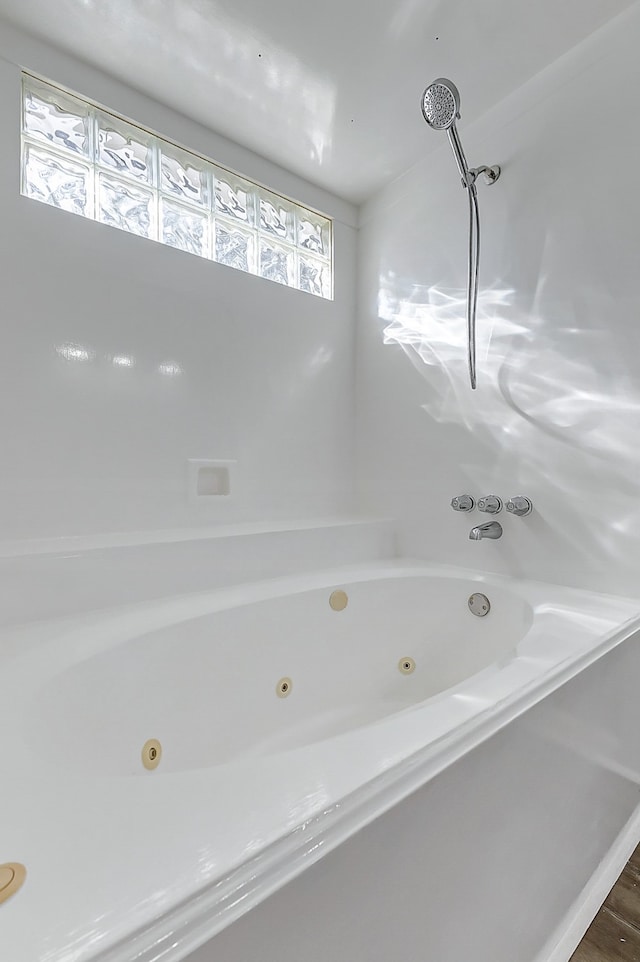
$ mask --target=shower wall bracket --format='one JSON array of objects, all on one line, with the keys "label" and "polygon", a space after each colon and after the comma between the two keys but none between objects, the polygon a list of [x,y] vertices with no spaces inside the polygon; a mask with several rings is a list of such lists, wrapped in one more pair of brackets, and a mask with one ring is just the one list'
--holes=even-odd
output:
[{"label": "shower wall bracket", "polygon": [[490,185],[494,184],[499,178],[501,173],[501,169],[499,165],[486,166],[485,164],[478,167],[472,168],[467,172],[471,183],[475,183],[478,176],[482,173],[485,184]]}]

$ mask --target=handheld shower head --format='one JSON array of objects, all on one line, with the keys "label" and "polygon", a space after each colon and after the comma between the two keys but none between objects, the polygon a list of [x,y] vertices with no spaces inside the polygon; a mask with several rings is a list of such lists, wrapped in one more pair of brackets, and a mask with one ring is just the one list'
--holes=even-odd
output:
[{"label": "handheld shower head", "polygon": [[459,119],[460,97],[457,87],[449,80],[445,78],[438,78],[425,88],[422,99],[422,112],[425,120],[431,129],[446,131],[458,166],[463,186],[468,188],[470,181],[470,174],[469,169],[456,128],[455,121]]},{"label": "handheld shower head", "polygon": [[480,225],[476,186],[476,177],[483,172],[487,184],[495,183],[500,174],[500,166],[488,167],[484,165],[470,170],[468,166],[456,127],[456,120],[460,118],[460,97],[457,87],[447,78],[437,78],[423,92],[421,106],[424,118],[430,129],[446,131],[459,171],[462,185],[467,191],[469,203],[469,231],[467,297],[468,357],[471,388],[476,388],[475,357],[475,324],[478,288],[478,272],[480,237]]},{"label": "handheld shower head", "polygon": [[425,120],[432,129],[441,130],[449,130],[459,116],[460,96],[456,86],[449,80],[445,78],[438,78],[425,89],[422,99],[422,112]]}]

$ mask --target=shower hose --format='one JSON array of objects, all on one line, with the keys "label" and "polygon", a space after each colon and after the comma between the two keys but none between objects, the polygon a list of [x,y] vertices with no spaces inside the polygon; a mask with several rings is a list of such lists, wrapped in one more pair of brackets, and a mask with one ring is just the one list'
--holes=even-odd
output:
[{"label": "shower hose", "polygon": [[468,363],[471,388],[476,390],[476,316],[478,285],[478,273],[480,241],[480,224],[477,191],[474,183],[468,176],[467,183],[469,206],[469,234],[468,257],[467,298],[467,317]]}]

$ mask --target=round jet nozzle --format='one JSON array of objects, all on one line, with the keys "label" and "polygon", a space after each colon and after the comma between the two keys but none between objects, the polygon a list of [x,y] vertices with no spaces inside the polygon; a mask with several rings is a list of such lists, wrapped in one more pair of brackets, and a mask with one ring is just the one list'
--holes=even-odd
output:
[{"label": "round jet nozzle", "polygon": [[456,87],[450,80],[443,78],[438,78],[425,89],[422,99],[422,113],[427,123],[432,129],[441,130],[449,130],[459,115],[460,99],[459,93]]}]

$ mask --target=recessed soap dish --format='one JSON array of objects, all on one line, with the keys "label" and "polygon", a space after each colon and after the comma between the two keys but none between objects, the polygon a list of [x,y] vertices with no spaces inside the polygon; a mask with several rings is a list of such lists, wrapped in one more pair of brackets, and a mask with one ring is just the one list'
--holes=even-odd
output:
[{"label": "recessed soap dish", "polygon": [[230,494],[230,483],[228,466],[203,466],[198,468],[196,486],[196,496],[225,496]]},{"label": "recessed soap dish", "polygon": [[202,504],[210,503],[215,499],[228,499],[232,493],[233,472],[236,462],[229,460],[188,459],[187,465],[188,471],[188,480],[187,478],[189,500],[193,503]]}]

